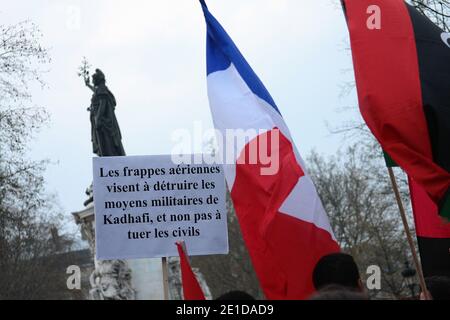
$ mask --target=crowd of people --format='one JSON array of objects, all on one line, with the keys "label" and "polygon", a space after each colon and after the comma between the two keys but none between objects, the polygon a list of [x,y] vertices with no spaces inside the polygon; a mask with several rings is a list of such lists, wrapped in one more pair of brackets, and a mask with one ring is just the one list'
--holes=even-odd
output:
[{"label": "crowd of people", "polygon": [[[366,288],[361,278],[358,267],[351,255],[343,253],[334,253],[322,257],[318,262],[312,274],[313,282],[316,292],[310,296],[309,300],[369,300],[369,296]],[[450,277],[446,276],[432,276],[425,278],[427,290],[427,295],[423,292],[420,293],[420,300],[450,300]],[[255,300],[252,296],[242,291],[231,291],[217,298],[217,300]]]},{"label": "crowd of people", "polygon": [[[352,256],[344,253],[335,253],[322,257],[318,262],[313,273],[313,280],[314,286],[317,291],[312,295],[311,300],[368,300],[369,296],[366,288],[363,283],[359,273],[358,267]],[[428,296],[423,292],[420,293],[420,299],[425,300],[429,299],[436,300],[450,300],[450,277],[444,276],[432,276],[425,279]]]}]

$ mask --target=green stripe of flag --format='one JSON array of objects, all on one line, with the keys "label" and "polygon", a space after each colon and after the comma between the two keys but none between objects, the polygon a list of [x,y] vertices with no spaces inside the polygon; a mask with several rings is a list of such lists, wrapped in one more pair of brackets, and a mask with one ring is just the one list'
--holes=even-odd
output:
[{"label": "green stripe of flag", "polygon": [[388,167],[397,167],[399,166],[384,150],[383,153],[387,168]]}]

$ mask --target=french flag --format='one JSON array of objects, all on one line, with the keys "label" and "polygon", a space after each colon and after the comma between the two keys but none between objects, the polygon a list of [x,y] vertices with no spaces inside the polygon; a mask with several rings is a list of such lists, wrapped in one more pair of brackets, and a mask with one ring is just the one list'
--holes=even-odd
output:
[{"label": "french flag", "polygon": [[[312,280],[312,271],[317,261],[324,255],[340,251],[327,217],[312,181],[306,172],[304,163],[294,145],[288,129],[273,99],[226,32],[209,11],[204,1],[200,0],[207,25],[207,78],[209,102],[215,128],[225,137],[228,130],[232,129],[256,133],[245,141],[237,139],[233,145],[235,158],[232,164],[227,162],[224,166],[225,175],[244,239],[261,286],[267,299],[305,299],[314,291]],[[269,170],[267,160],[264,154],[269,155],[272,160],[276,159],[276,170]]]}]

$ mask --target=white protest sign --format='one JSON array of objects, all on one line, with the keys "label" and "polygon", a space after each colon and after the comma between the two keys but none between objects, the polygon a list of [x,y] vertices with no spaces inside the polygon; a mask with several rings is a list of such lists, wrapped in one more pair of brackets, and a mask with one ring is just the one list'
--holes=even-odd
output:
[{"label": "white protest sign", "polygon": [[112,259],[127,259],[178,256],[175,241],[184,240],[190,255],[228,254],[228,242],[225,182],[222,167],[218,165],[200,164],[174,164],[170,155],[150,156],[101,157],[93,158],[93,183],[96,233],[96,257],[101,260]]}]

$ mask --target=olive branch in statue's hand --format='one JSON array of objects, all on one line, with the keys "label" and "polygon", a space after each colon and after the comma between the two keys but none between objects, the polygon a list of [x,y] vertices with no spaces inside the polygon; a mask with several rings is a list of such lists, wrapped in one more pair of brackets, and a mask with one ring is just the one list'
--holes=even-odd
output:
[{"label": "olive branch in statue's hand", "polygon": [[78,69],[78,75],[79,77],[83,77],[85,84],[88,87],[93,91],[94,91],[94,88],[92,84],[91,86],[90,79],[90,73],[89,68],[90,70],[91,66],[86,57],[83,57],[81,66]]}]

